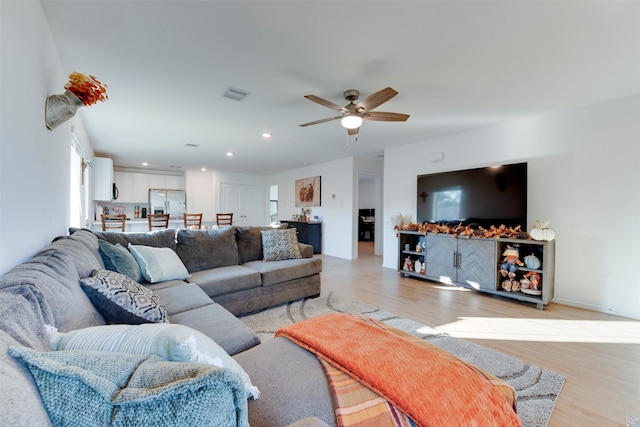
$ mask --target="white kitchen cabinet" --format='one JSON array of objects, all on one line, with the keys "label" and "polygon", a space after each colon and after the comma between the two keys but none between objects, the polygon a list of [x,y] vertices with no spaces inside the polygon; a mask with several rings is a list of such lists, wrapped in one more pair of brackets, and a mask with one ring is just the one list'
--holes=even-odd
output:
[{"label": "white kitchen cabinet", "polygon": [[144,204],[148,203],[149,177],[149,174],[139,173],[132,173],[132,182],[134,203]]},{"label": "white kitchen cabinet", "polygon": [[119,171],[115,171],[115,182],[119,190],[119,197],[116,201],[119,203],[148,204],[148,192],[149,188],[160,189],[182,190],[182,177],[171,175],[151,174],[135,172]]},{"label": "white kitchen cabinet", "polygon": [[105,158],[95,157],[92,162],[93,188],[94,192],[93,195],[93,199],[97,201],[111,201],[113,197],[113,189],[114,177],[113,162],[111,158]]},{"label": "white kitchen cabinet", "polygon": [[115,177],[115,182],[119,193],[118,198],[113,201],[121,203],[132,203],[136,202],[133,196],[133,178],[131,173],[117,171],[114,173]]}]

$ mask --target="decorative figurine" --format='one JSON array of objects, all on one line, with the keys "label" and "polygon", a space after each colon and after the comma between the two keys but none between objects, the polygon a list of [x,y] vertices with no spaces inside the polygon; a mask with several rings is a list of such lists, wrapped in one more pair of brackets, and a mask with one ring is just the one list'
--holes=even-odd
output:
[{"label": "decorative figurine", "polygon": [[527,290],[523,290],[523,292],[528,294],[535,295],[542,295],[542,288],[541,279],[540,275],[536,272],[530,271],[532,272],[528,272],[522,280],[529,280],[529,287]]},{"label": "decorative figurine", "polygon": [[508,277],[512,279],[515,277],[515,272],[518,270],[519,266],[523,266],[524,264],[519,258],[519,250],[514,246],[508,246],[503,253],[504,258],[500,267],[500,272],[503,277]]},{"label": "decorative figurine", "polygon": [[409,257],[407,257],[404,262],[403,269],[405,271],[409,271],[413,270],[413,262],[411,258]]}]

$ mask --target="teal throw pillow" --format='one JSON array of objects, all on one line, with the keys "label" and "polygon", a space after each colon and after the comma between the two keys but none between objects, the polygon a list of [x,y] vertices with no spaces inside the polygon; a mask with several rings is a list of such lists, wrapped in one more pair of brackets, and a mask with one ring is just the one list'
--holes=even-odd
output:
[{"label": "teal throw pillow", "polygon": [[36,382],[40,395],[53,425],[76,426],[135,426],[139,425],[156,426],[236,426],[248,427],[247,405],[241,380],[234,372],[213,366],[201,364],[168,362],[156,356],[147,356],[91,351],[59,351],[40,353],[25,347],[11,346],[8,353],[28,368]]},{"label": "teal throw pillow", "polygon": [[108,325],[84,328],[64,333],[53,330],[49,330],[53,350],[86,350],[116,352],[143,355],[153,354],[169,361],[203,363],[229,369],[239,375],[245,385],[246,397],[259,398],[260,392],[252,383],[244,369],[213,340],[199,331],[183,325],[175,324],[148,324],[137,325]]},{"label": "teal throw pillow", "polygon": [[114,245],[101,239],[98,239],[99,247],[99,252],[107,270],[114,271],[126,275],[136,282],[140,282],[143,278],[141,270],[136,260],[126,247],[124,247],[118,243]]}]

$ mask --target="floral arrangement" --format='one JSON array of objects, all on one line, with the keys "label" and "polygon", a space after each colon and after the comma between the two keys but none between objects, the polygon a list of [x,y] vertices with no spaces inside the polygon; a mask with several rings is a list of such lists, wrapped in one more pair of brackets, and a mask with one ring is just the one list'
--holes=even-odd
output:
[{"label": "floral arrangement", "polygon": [[103,102],[109,98],[106,92],[107,86],[99,81],[96,77],[91,75],[87,76],[81,73],[73,71],[69,76],[69,82],[63,87],[67,90],[71,92],[81,100],[85,106],[90,106],[99,102]]}]

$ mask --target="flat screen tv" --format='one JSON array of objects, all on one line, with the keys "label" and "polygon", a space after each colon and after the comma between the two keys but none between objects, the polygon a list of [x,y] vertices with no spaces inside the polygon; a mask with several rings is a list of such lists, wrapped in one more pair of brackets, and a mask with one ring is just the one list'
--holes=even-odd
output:
[{"label": "flat screen tv", "polygon": [[492,225],[514,227],[520,225],[522,230],[526,230],[527,206],[527,163],[512,164],[423,175],[417,177],[417,218],[418,222],[443,223],[453,223],[488,228]]}]

